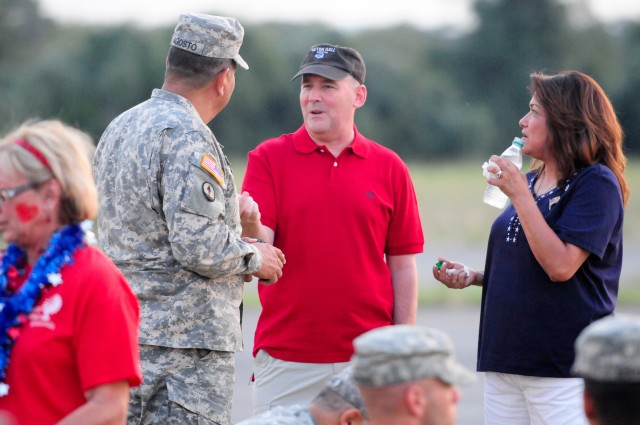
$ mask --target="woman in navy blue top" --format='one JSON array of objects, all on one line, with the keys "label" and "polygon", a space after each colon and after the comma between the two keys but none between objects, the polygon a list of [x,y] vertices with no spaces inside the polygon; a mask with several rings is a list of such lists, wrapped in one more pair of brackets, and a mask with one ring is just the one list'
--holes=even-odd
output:
[{"label": "woman in navy blue top", "polygon": [[483,287],[478,352],[478,370],[485,372],[485,424],[586,424],[582,409],[582,380],[571,376],[570,368],[574,358],[574,342],[580,331],[592,322],[612,313],[615,309],[622,261],[622,233],[624,209],[630,192],[623,175],[626,163],[622,148],[623,133],[612,105],[603,90],[591,77],[577,71],[567,71],[554,75],[532,74],[530,110],[519,122],[522,129],[523,153],[534,158],[530,172],[523,174],[508,160],[495,156],[490,157],[496,165],[488,170],[500,177],[488,180],[509,196],[511,203],[494,222],[490,234],[484,271],[469,269],[460,263],[442,258],[443,266],[433,269],[434,277],[452,289],[478,284]]}]

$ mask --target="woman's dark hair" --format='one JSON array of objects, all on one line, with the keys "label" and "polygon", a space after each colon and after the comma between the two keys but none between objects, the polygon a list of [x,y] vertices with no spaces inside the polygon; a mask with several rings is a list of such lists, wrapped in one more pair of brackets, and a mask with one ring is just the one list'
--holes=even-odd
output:
[{"label": "woman's dark hair", "polygon": [[[629,189],[623,174],[626,166],[626,158],[622,150],[623,132],[611,102],[596,81],[587,75],[577,71],[564,71],[554,75],[545,75],[541,73],[534,73],[530,75],[531,80],[530,93],[535,95],[547,114],[551,148],[557,161],[560,181],[564,181],[580,168],[594,164],[604,164],[617,176],[625,207],[629,196]],[[542,164],[537,168],[544,168]],[[534,168],[538,165],[534,162]]]}]

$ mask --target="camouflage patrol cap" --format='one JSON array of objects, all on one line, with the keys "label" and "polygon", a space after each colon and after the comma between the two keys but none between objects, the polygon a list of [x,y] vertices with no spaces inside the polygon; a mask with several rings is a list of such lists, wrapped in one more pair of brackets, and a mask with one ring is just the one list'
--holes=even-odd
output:
[{"label": "camouflage patrol cap", "polygon": [[581,377],[603,382],[630,383],[640,382],[640,316],[619,314],[615,316],[610,316],[594,322],[583,330],[575,342],[576,356],[572,369],[573,374]]},{"label": "camouflage patrol cap", "polygon": [[366,417],[368,416],[365,405],[358,388],[356,384],[353,380],[353,366],[349,366],[332,378],[321,393],[328,390],[337,394],[345,401],[357,409]]},{"label": "camouflage patrol cap", "polygon": [[453,343],[445,333],[435,329],[411,325],[392,325],[374,329],[363,334],[354,340],[354,347],[355,351],[352,360],[354,370],[353,379],[358,384],[370,387],[380,387],[429,378],[438,378],[446,383],[455,384],[467,384],[475,381],[475,375],[455,360]]},{"label": "camouflage patrol cap", "polygon": [[187,13],[181,15],[174,31],[170,44],[180,49],[202,56],[225,59],[232,59],[245,70],[250,68],[242,58],[239,53],[243,40],[244,30],[240,23],[234,18],[224,17],[193,13]]}]

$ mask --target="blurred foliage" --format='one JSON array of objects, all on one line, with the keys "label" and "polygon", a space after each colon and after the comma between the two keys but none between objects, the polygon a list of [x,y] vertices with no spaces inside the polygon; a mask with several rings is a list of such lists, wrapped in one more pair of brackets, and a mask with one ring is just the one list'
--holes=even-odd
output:
[{"label": "blurred foliage", "polygon": [[[357,124],[363,133],[396,151],[407,160],[429,160],[447,157],[483,157],[500,151],[519,132],[518,119],[528,111],[528,74],[535,71],[556,72],[565,69],[577,69],[595,77],[612,99],[626,134],[627,153],[640,152],[640,105],[635,96],[640,90],[640,23],[626,22],[604,25],[586,14],[584,0],[568,3],[555,0],[477,0],[474,6],[478,25],[464,34],[447,29],[426,32],[406,25],[381,30],[343,31],[319,25],[297,25],[277,23],[245,25],[245,41],[240,52],[252,68],[248,72],[238,70],[235,95],[227,108],[210,124],[228,154],[241,157],[263,139],[295,130],[301,123],[298,96],[299,83],[291,81],[309,47],[320,42],[353,46],[363,54],[367,64],[368,103],[357,113]],[[28,118],[59,118],[86,131],[97,141],[108,122],[121,112],[148,98],[152,89],[162,85],[165,59],[173,27],[146,29],[131,26],[89,27],[56,24],[40,16],[36,0],[0,0],[0,131],[6,131]]]}]

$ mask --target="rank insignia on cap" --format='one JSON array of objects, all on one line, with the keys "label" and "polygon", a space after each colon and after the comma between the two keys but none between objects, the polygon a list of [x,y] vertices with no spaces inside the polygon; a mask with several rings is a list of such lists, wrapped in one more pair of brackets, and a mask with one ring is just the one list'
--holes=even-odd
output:
[{"label": "rank insignia on cap", "polygon": [[223,186],[224,177],[224,173],[219,166],[213,157],[213,156],[208,153],[205,153],[202,158],[200,164],[201,167],[215,178],[219,185]]}]

